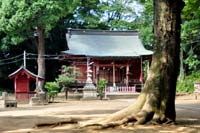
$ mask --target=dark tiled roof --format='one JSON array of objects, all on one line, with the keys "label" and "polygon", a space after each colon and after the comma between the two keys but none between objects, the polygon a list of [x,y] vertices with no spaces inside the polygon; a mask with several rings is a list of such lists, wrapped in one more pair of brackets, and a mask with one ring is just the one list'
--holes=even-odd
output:
[{"label": "dark tiled roof", "polygon": [[112,31],[92,30],[72,30],[66,34],[69,50],[63,51],[63,53],[74,55],[82,55],[92,57],[138,57],[148,55],[152,55],[153,52],[145,49],[143,46],[139,37],[139,32],[137,31]]}]

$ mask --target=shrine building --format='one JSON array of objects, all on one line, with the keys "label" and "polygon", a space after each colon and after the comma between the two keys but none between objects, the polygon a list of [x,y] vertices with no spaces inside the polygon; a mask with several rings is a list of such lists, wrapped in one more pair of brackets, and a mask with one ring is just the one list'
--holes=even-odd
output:
[{"label": "shrine building", "polygon": [[29,70],[22,66],[23,67],[21,67],[17,70],[11,74],[10,73],[9,78],[14,80],[14,87],[16,100],[20,101],[21,99],[21,101],[25,100],[29,100],[31,96],[32,97],[35,93],[35,92],[30,90],[31,83],[33,83],[35,84],[36,79],[37,80],[44,80],[44,78],[42,77],[40,77],[29,71]]},{"label": "shrine building", "polygon": [[142,44],[138,31],[115,31],[93,30],[80,30],[70,29],[66,35],[67,42],[68,46],[68,50],[62,52],[62,61],[64,65],[72,66],[77,68],[81,71],[82,75],[81,77],[77,77],[77,84],[79,87],[83,87],[87,78],[87,62],[89,62],[91,70],[91,75],[92,81],[96,86],[99,79],[104,78],[108,81],[107,88],[107,92],[118,92],[120,91],[135,92],[136,89],[141,89],[143,83],[142,62],[148,60],[150,63],[153,52],[149,50],[146,50]]}]

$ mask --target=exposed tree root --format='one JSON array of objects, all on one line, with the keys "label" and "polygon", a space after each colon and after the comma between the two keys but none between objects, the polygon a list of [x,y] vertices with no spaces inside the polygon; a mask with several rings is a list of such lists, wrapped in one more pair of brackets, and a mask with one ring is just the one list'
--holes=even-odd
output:
[{"label": "exposed tree root", "polygon": [[153,118],[154,112],[153,112],[142,111],[138,113],[137,116],[137,121],[134,123],[137,125],[146,124],[144,123],[148,122]]},{"label": "exposed tree root", "polygon": [[171,125],[175,124],[175,121],[168,118],[162,118],[164,119],[159,119],[157,122],[160,124],[170,125],[173,124]]},{"label": "exposed tree root", "polygon": [[77,119],[69,118],[69,119],[56,122],[50,122],[36,123],[34,127],[35,128],[49,127],[53,127],[60,126],[64,124],[77,124],[78,122],[78,120]]},{"label": "exposed tree root", "polygon": [[98,126],[100,128],[106,128],[118,126],[125,125],[131,122],[132,124],[134,121],[134,124],[144,124],[148,122],[153,119],[154,115],[156,111],[155,109],[157,105],[155,101],[158,100],[155,94],[157,93],[148,93],[143,92],[143,94],[142,92],[135,103],[134,103],[128,107],[122,110],[108,116],[104,118],[97,119],[84,122],[80,122],[80,127]]},{"label": "exposed tree root", "polygon": [[[75,118],[69,118],[68,120],[64,120],[59,122],[40,123],[35,125],[37,126],[34,127],[42,127],[49,126],[53,127],[62,125],[63,124],[79,124],[79,127],[82,128],[87,128],[91,127],[96,129],[100,129],[111,128],[121,126],[125,126],[129,124],[131,125],[140,124],[144,124],[147,122],[148,122],[153,119],[155,112],[155,108],[156,104],[154,104],[156,97],[150,93],[148,94],[143,92],[140,95],[136,101],[136,102],[126,108],[108,116],[103,118],[94,119],[87,121],[83,121],[77,122],[80,121]],[[158,120],[162,120],[160,121],[161,125],[163,123],[171,123],[170,119],[167,119],[165,115],[162,115],[163,117],[160,118],[161,114],[160,116],[159,114]]]},{"label": "exposed tree root", "polygon": [[89,123],[91,124],[87,123],[89,124],[82,126],[84,127],[93,126],[97,126],[101,129],[110,128],[118,126],[124,125],[130,122],[135,122],[136,121],[136,117],[132,115],[129,116],[121,120],[113,122],[113,121],[108,123],[107,121],[107,123],[104,121],[103,121],[100,123]]},{"label": "exposed tree root", "polygon": [[126,108],[108,116],[104,118],[100,118],[98,119],[92,120],[81,122],[79,122],[81,128],[82,127],[97,126],[102,129],[102,128],[117,127],[115,126],[125,125],[130,122],[134,122],[138,121],[140,115],[137,115],[141,110],[146,100],[146,93],[141,93],[136,102]]}]

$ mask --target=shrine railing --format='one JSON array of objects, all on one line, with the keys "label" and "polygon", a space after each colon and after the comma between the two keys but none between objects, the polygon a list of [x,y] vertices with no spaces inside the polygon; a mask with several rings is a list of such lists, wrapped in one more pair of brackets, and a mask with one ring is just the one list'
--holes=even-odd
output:
[{"label": "shrine railing", "polygon": [[106,88],[106,93],[135,93],[136,91],[136,86],[120,86],[112,87],[114,86],[109,86],[107,87]]}]

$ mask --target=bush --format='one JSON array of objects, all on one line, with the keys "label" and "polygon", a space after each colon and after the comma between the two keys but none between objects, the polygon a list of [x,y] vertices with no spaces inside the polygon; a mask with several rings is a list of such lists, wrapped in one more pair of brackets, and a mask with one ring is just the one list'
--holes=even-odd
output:
[{"label": "bush", "polygon": [[185,77],[185,79],[177,82],[177,87],[176,91],[179,93],[193,93],[194,91],[194,83],[196,82],[200,82],[200,71],[195,71],[197,72],[194,72],[191,74]]},{"label": "bush", "polygon": [[62,68],[63,73],[60,75],[59,74],[57,79],[56,77],[56,81],[58,84],[62,89],[62,91],[65,91],[65,96],[67,100],[68,94],[68,90],[70,86],[76,82],[76,78],[82,76],[82,74],[78,68],[76,68],[68,66],[63,65]]},{"label": "bush", "polygon": [[101,100],[105,94],[106,93],[104,93],[107,82],[107,80],[103,78],[100,78],[98,84],[98,94]]},{"label": "bush", "polygon": [[51,101],[53,102],[55,97],[59,91],[59,85],[55,82],[46,82],[45,85],[45,89],[47,90],[49,98],[49,101],[53,100]]}]

